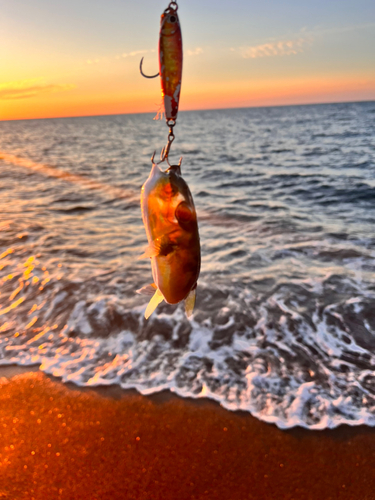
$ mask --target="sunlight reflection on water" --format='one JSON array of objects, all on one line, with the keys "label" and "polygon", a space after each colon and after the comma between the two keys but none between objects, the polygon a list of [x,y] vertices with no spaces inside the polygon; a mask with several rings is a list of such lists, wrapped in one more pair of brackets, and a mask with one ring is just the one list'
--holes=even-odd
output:
[{"label": "sunlight reflection on water", "polygon": [[231,409],[243,409],[283,427],[299,424],[317,429],[344,422],[375,424],[375,387],[373,371],[375,364],[375,180],[373,103],[188,112],[181,114],[172,154],[183,154],[182,172],[194,196],[198,214],[202,249],[202,268],[194,317],[189,323],[180,306],[162,305],[147,323],[143,317],[146,301],[134,291],[152,280],[149,262],[136,260],[147,244],[139,205],[140,188],[150,172],[150,153],[165,141],[165,129],[148,115],[134,115],[0,123],[0,364],[40,364],[43,370],[82,385],[118,384],[147,392],[168,388],[184,396],[212,397]]}]

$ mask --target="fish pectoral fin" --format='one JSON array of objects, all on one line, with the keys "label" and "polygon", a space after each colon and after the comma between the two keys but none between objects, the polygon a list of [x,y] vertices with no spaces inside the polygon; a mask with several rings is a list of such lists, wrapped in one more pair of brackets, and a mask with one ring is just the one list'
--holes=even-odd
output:
[{"label": "fish pectoral fin", "polygon": [[189,293],[186,299],[185,300],[185,311],[188,318],[191,317],[192,314],[194,309],[196,297],[196,287],[189,292]]},{"label": "fish pectoral fin", "polygon": [[150,296],[154,295],[155,291],[157,288],[156,284],[154,283],[147,285],[137,290],[136,289],[136,293],[144,295]]},{"label": "fish pectoral fin", "polygon": [[155,293],[151,299],[147,307],[144,315],[147,320],[153,312],[154,312],[156,308],[164,299],[163,295],[162,294],[158,288]]},{"label": "fish pectoral fin", "polygon": [[160,251],[152,242],[146,249],[144,253],[140,256],[139,255],[138,260],[140,260],[153,257],[159,255]]},{"label": "fish pectoral fin", "polygon": [[168,255],[172,251],[173,247],[169,237],[169,233],[159,237],[154,240],[149,244],[144,253],[138,259],[142,259],[154,257],[161,255]]}]

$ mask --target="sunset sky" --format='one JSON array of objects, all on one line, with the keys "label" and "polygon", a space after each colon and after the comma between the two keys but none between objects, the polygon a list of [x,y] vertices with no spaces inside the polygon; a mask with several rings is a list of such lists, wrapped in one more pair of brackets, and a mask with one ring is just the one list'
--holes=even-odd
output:
[{"label": "sunset sky", "polygon": [[[317,0],[311,1],[281,0],[178,0],[184,47],[184,66],[180,110],[239,107],[364,100],[375,100],[375,0]],[[145,112],[156,112],[161,104],[159,79],[145,80],[139,73],[139,59],[145,56],[144,71],[152,75],[158,71],[157,50],[160,16],[169,1],[155,0],[66,0],[59,2],[48,0],[0,0],[1,10],[0,39],[0,120]]]}]

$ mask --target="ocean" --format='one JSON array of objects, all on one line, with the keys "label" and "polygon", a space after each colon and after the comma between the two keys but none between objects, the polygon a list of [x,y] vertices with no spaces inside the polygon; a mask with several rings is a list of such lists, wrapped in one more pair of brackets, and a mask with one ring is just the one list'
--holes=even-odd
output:
[{"label": "ocean", "polygon": [[191,190],[197,210],[201,242],[202,265],[194,314],[188,321],[182,303],[174,307],[163,302],[147,322],[143,315],[149,299],[134,292],[152,281],[150,261],[138,259],[147,245],[139,204],[140,190],[151,169],[150,156],[165,145],[168,130],[164,122],[154,121],[152,114],[125,115],[0,122],[0,365],[39,366],[42,371],[81,386],[118,385],[148,394],[167,389],[183,397],[214,399],[229,410],[243,410],[285,429],[297,425],[312,429],[332,428],[342,424],[375,426],[375,102],[352,103],[180,112],[175,131],[176,137],[169,156],[174,164],[182,156],[182,173]]}]

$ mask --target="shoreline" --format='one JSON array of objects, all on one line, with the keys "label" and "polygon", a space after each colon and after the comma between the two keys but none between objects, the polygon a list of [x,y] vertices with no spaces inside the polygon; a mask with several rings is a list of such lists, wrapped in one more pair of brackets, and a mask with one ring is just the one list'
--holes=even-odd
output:
[{"label": "shoreline", "polygon": [[113,383],[106,385],[88,385],[82,386],[73,381],[63,381],[60,377],[52,375],[40,370],[40,364],[28,365],[26,366],[14,364],[0,366],[0,383],[2,377],[9,379],[15,376],[31,373],[41,373],[50,380],[62,385],[72,391],[83,393],[92,392],[106,398],[117,399],[125,398],[130,395],[134,397],[138,395],[156,403],[166,402],[175,399],[189,402],[193,405],[197,405],[214,404],[230,414],[249,416],[265,424],[273,426],[284,432],[306,432],[309,434],[313,432],[321,433],[334,431],[338,429],[352,428],[354,429],[358,428],[369,429],[369,432],[375,432],[375,426],[367,425],[366,423],[356,424],[352,424],[344,422],[332,427],[310,427],[298,424],[291,426],[280,426],[277,422],[271,420],[262,419],[245,409],[234,409],[228,408],[217,399],[206,396],[194,397],[181,395],[169,389],[162,389],[154,392],[143,394],[136,388],[122,388],[118,383]]},{"label": "shoreline", "polygon": [[185,399],[166,391],[143,397],[134,390],[126,391],[118,387],[81,388],[73,384],[65,384],[29,367],[1,367],[0,373],[0,498],[8,500],[83,499],[97,500],[150,499],[171,500],[200,499],[236,500],[255,499],[331,500],[336,499],[371,500],[375,498],[375,428],[363,426],[351,427],[346,425],[316,432],[299,427],[282,431],[274,425],[262,422],[244,411],[233,412],[223,408],[215,401],[204,399]]}]

